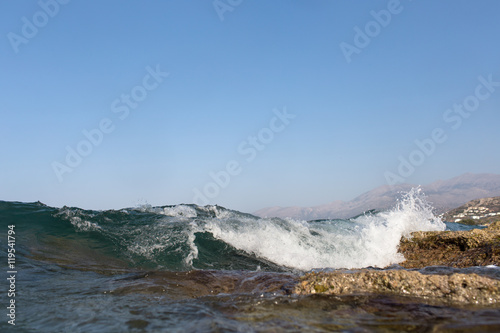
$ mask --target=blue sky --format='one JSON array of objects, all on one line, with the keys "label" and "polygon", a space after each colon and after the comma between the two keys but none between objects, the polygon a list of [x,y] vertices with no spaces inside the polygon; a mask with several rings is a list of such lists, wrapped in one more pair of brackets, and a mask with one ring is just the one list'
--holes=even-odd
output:
[{"label": "blue sky", "polygon": [[[365,191],[394,181],[424,184],[466,173],[500,173],[500,130],[500,47],[498,43],[500,2],[496,1],[298,1],[231,0],[205,1],[3,1],[0,5],[0,114],[0,200],[41,201],[52,206],[75,206],[94,209],[123,208],[145,203],[160,205],[187,203],[210,203],[248,212],[267,206],[312,205],[351,199]],[[460,112],[453,105],[463,106]]]}]

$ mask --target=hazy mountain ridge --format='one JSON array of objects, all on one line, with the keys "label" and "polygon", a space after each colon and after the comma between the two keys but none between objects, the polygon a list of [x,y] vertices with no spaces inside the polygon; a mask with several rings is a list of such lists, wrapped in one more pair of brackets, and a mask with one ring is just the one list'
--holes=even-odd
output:
[{"label": "hazy mountain ridge", "polygon": [[[381,210],[393,207],[396,203],[402,192],[405,192],[419,185],[413,184],[399,184],[394,186],[384,185],[362,194],[350,201],[334,201],[327,204],[310,207],[272,207],[264,208],[254,212],[255,215],[263,217],[289,217],[297,219],[308,220],[331,218],[348,218],[354,216],[371,209],[376,209]],[[490,174],[473,174],[469,173],[447,180],[439,180],[430,184],[420,186],[435,209],[437,214],[440,214],[464,204],[471,200],[487,197],[500,196],[500,175]]]}]

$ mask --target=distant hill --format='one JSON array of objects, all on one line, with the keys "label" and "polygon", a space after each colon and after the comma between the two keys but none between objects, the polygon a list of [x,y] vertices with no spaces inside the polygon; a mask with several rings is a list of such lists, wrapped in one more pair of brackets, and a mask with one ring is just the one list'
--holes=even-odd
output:
[{"label": "distant hill", "polygon": [[459,207],[449,211],[443,215],[443,220],[450,222],[457,222],[476,225],[483,224],[488,224],[500,220],[500,196],[496,197],[482,198],[480,199],[472,200]]},{"label": "distant hill", "polygon": [[[395,186],[384,185],[362,194],[351,201],[334,201],[330,203],[322,205],[310,207],[269,207],[254,212],[255,215],[263,217],[289,217],[297,219],[308,220],[331,218],[348,218],[372,209],[382,210],[390,208],[395,206],[397,199],[401,196],[401,192],[406,192],[418,185],[412,184],[400,184]],[[427,185],[423,185],[422,188],[428,199],[435,209],[437,214],[443,213],[451,209],[462,205],[471,200],[487,197],[500,196],[500,175],[490,174],[474,174],[469,173],[447,180],[440,180]]]}]

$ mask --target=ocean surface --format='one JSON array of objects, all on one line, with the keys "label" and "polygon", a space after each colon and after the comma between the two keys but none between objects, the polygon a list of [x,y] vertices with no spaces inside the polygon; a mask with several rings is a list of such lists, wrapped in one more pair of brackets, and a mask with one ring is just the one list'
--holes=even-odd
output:
[{"label": "ocean surface", "polygon": [[[274,218],[261,218],[217,206],[178,205],[157,207],[145,206],[117,210],[95,211],[70,207],[54,208],[40,203],[0,202],[0,235],[2,270],[0,332],[400,332],[404,331],[423,332],[500,332],[500,310],[498,306],[447,305],[417,298],[377,295],[327,296],[321,295],[299,296],[291,292],[300,275],[312,270],[343,270],[396,268],[405,259],[396,251],[400,238],[414,231],[427,230],[466,230],[472,227],[453,223],[444,223],[432,213],[432,209],[417,189],[405,194],[393,210],[362,215],[352,219],[304,221]],[[488,266],[465,269],[431,267],[420,270],[426,274],[459,272],[480,274],[500,279],[500,268]]]}]

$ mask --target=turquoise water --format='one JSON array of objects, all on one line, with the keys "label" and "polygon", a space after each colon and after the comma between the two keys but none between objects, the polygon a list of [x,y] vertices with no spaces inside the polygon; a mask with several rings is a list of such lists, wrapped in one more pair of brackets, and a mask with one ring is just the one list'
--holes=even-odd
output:
[{"label": "turquoise water", "polygon": [[[300,221],[289,219],[265,219],[215,206],[182,205],[158,207],[146,206],[120,210],[92,211],[66,207],[56,208],[37,203],[0,202],[1,257],[4,262],[4,283],[0,284],[4,313],[0,328],[4,332],[283,332],[369,331],[398,332],[407,330],[426,331],[436,328],[452,330],[458,327],[473,330],[479,327],[493,331],[500,329],[500,309],[493,307],[489,308],[448,306],[417,299],[382,295],[330,296],[297,296],[291,292],[300,274],[313,269],[352,269],[395,265],[404,259],[397,252],[397,244],[402,235],[418,230],[444,230],[447,226],[433,215],[430,208],[414,193],[409,195],[393,210],[346,220]],[[8,248],[15,248],[15,296],[8,297]],[[426,268],[425,272],[474,272],[499,278],[499,270],[491,267],[460,270],[445,268]],[[15,300],[15,326],[8,323],[8,306],[11,299]],[[10,247],[7,239],[9,226],[13,226],[15,241]]]}]

